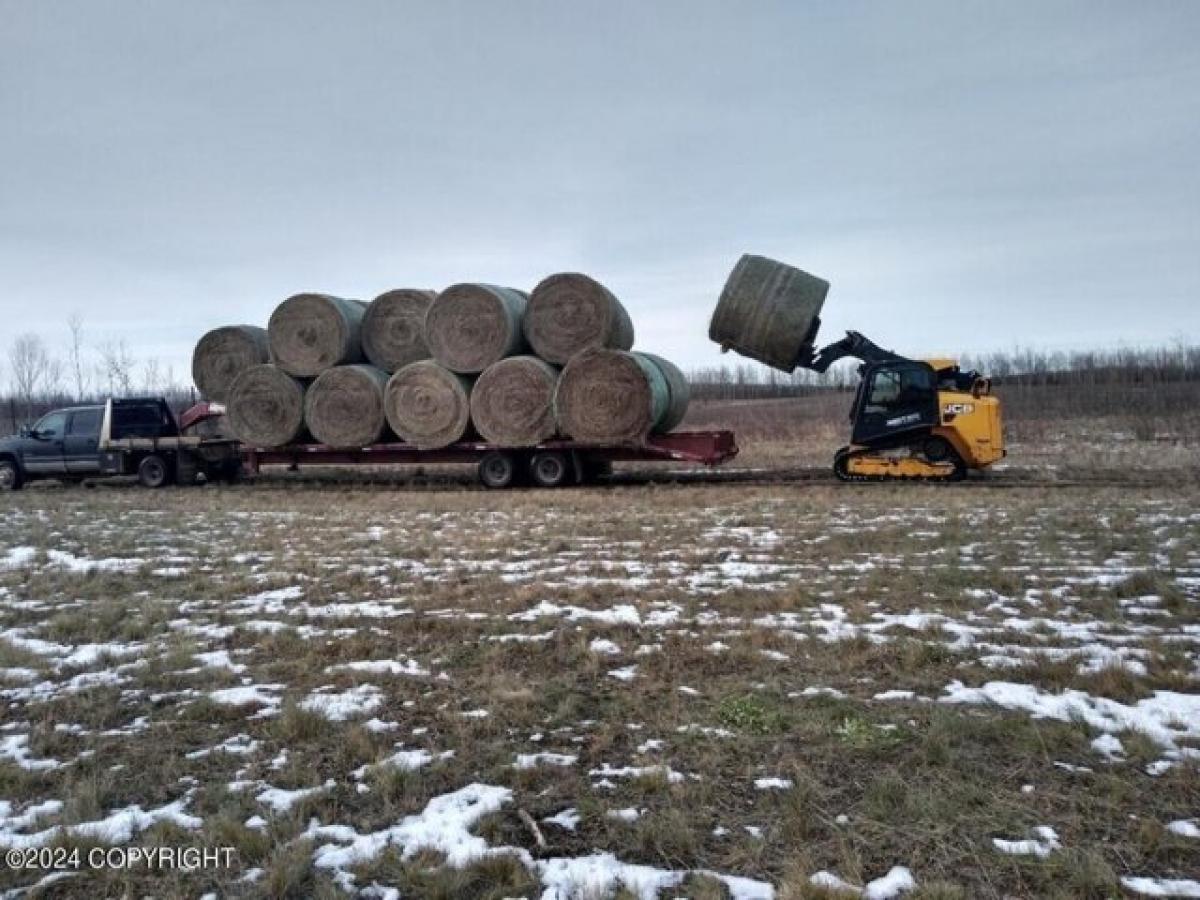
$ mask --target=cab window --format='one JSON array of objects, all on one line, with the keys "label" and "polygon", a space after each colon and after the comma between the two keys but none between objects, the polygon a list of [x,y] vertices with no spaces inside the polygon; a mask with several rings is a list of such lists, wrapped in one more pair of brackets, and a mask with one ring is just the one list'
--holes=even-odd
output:
[{"label": "cab window", "polygon": [[92,436],[99,431],[102,414],[101,409],[83,409],[73,413],[67,434],[74,436]]},{"label": "cab window", "polygon": [[867,401],[866,412],[885,412],[922,406],[928,402],[935,388],[933,371],[918,367],[907,367],[900,369],[881,370],[874,375]]},{"label": "cab window", "polygon": [[44,416],[37,424],[34,429],[39,437],[52,438],[61,437],[64,433],[66,421],[66,412],[55,412]]}]

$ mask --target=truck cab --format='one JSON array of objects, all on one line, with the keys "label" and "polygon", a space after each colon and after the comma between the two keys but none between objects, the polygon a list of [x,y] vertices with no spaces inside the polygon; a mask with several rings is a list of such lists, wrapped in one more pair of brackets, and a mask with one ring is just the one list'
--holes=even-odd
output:
[{"label": "truck cab", "polygon": [[[102,405],[79,406],[52,411],[13,437],[0,439],[0,490],[15,490],[36,479],[78,480],[106,475],[137,475],[145,486],[156,487],[176,481],[189,484],[199,472],[210,478],[235,478],[241,467],[235,442],[185,435],[166,401],[161,398],[109,399]],[[185,420],[198,424],[203,418],[185,416]]]},{"label": "truck cab", "polygon": [[41,478],[80,478],[101,473],[101,458],[99,452],[99,437],[105,407],[92,405],[56,410],[46,414],[32,426],[22,428],[18,435],[0,440],[0,490],[17,489],[24,483]]}]

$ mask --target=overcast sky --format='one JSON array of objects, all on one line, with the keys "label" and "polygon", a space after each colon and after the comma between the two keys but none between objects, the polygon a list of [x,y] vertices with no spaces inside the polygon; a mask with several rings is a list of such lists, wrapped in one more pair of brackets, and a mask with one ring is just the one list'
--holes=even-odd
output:
[{"label": "overcast sky", "polygon": [[851,327],[903,352],[1139,345],[1200,336],[1200,2],[801,3],[797,2],[165,2],[0,0],[0,336],[34,330],[61,347],[71,311],[81,313],[91,343],[123,335],[139,357],[157,356],[184,378],[195,338],[220,323],[264,323],[276,302],[303,289],[368,299],[385,289],[479,280],[526,288],[552,271],[585,270],[610,286],[634,315],[639,345],[696,366],[722,359],[706,338],[707,321],[727,273],[743,251],[773,256],[831,280],[823,339]]}]

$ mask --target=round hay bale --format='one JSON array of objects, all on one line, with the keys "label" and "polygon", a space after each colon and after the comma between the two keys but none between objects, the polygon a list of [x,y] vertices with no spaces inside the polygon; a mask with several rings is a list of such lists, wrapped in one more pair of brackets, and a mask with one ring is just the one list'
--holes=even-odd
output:
[{"label": "round hay bale", "polygon": [[434,358],[448,369],[463,374],[477,374],[502,358],[520,353],[525,347],[522,324],[528,298],[526,294],[515,289],[484,284],[463,283],[451,286],[439,294],[430,307],[425,319],[425,339]]},{"label": "round hay bale", "polygon": [[383,398],[388,379],[387,373],[373,366],[358,364],[331,368],[322,373],[309,387],[306,393],[304,415],[308,430],[317,441],[330,446],[347,448],[368,446],[379,441],[387,426]]},{"label": "round hay bale", "polygon": [[227,413],[230,430],[240,441],[255,447],[274,447],[296,442],[304,433],[304,384],[275,365],[266,364],[250,367],[237,376],[230,388]]},{"label": "round hay bale", "polygon": [[369,304],[361,324],[362,345],[364,353],[371,364],[389,373],[396,371],[409,363],[428,358],[430,354],[424,335],[424,321],[429,308],[437,294],[433,291],[413,289],[396,289],[381,294]]},{"label": "round hay bale", "polygon": [[673,363],[659,355],[638,351],[636,355],[642,356],[658,367],[666,382],[669,395],[667,409],[654,430],[661,433],[672,431],[682,422],[686,415],[690,400],[690,386],[682,371]]},{"label": "round hay bale", "polygon": [[533,446],[553,437],[557,431],[553,409],[553,401],[559,370],[535,356],[523,355],[503,359],[491,365],[480,375],[471,392],[470,402],[471,418],[479,434],[487,441],[507,447],[524,447]]},{"label": "round hay bale", "polygon": [[578,352],[593,347],[630,350],[634,342],[634,328],[627,311],[617,298],[599,282],[586,275],[574,273],[559,273],[543,279],[533,290],[524,319],[524,332],[529,344],[536,354],[549,362],[562,365]]},{"label": "round hay bale", "polygon": [[222,326],[206,333],[195,345],[192,362],[192,372],[195,385],[204,398],[223,403],[228,397],[231,384],[240,373],[249,367],[269,363],[269,349],[267,332],[263,328],[247,325]]},{"label": "round hay bale", "polygon": [[659,367],[641,355],[621,350],[592,349],[576,354],[562,371],[555,394],[554,404],[556,419],[560,432],[582,442],[601,444],[620,444],[641,442],[663,419],[670,403],[670,389]]},{"label": "round hay bale", "polygon": [[393,431],[405,441],[423,449],[438,449],[462,440],[467,434],[470,424],[470,404],[471,380],[460,375],[431,360],[424,360],[407,365],[392,375],[385,388],[384,407],[387,420]]},{"label": "round hay bale", "polygon": [[709,337],[725,350],[730,349],[775,368],[789,372],[810,357],[820,322],[819,315],[830,286],[828,282],[791,266],[761,256],[743,255],[730,273],[710,322]]},{"label": "round hay bale", "polygon": [[361,324],[366,305],[360,301],[340,298],[322,294],[302,293],[288,298],[274,310],[267,325],[272,362],[296,377],[314,377],[329,368],[362,361]]}]

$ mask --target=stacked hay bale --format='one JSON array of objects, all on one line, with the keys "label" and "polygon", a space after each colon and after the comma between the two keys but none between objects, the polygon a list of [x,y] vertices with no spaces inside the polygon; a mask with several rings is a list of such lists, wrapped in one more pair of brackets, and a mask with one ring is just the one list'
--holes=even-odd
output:
[{"label": "stacked hay bale", "polygon": [[634,326],[623,304],[600,282],[580,273],[561,273],[547,277],[529,294],[515,288],[479,283],[458,283],[440,292],[404,288],[387,291],[368,303],[308,292],[288,298],[272,313],[266,330],[238,326],[211,331],[197,344],[193,365],[197,387],[208,397],[227,401],[231,429],[244,443],[267,448],[310,439],[339,448],[363,447],[395,437],[423,449],[440,449],[476,435],[491,443],[510,448],[532,447],[559,436],[593,444],[635,443],[677,426],[686,412],[689,388],[680,370],[659,356],[633,351]]}]

